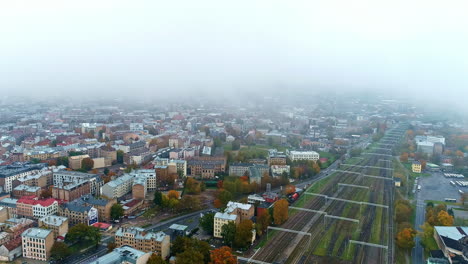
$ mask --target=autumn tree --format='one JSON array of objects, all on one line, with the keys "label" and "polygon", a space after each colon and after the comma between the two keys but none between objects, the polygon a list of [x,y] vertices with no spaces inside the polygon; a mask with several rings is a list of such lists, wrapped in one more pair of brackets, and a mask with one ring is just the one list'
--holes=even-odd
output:
[{"label": "autumn tree", "polygon": [[427,161],[425,160],[420,160],[421,165],[421,169],[424,170],[425,170],[427,165]]},{"label": "autumn tree", "polygon": [[287,201],[285,199],[281,199],[274,203],[273,217],[274,219],[275,225],[280,225],[284,223],[288,218],[288,209],[289,205]]},{"label": "autumn tree", "polygon": [[414,229],[410,228],[405,228],[397,234],[396,241],[396,243],[400,248],[405,249],[409,249],[413,248],[415,244],[414,239],[417,233]]},{"label": "autumn tree", "polygon": [[285,188],[284,192],[286,195],[296,192],[296,187],[293,185],[287,185]]},{"label": "autumn tree", "polygon": [[188,194],[198,194],[202,191],[201,190],[200,182],[196,181],[196,180],[190,177],[188,177],[185,184],[185,187]]},{"label": "autumn tree", "polygon": [[147,262],[145,263],[148,264],[165,264],[166,262],[161,256],[155,253],[153,253],[149,258]]},{"label": "autumn tree", "polygon": [[[232,196],[231,192],[228,191],[223,189],[224,190],[219,190],[216,195],[215,203],[215,207],[216,205],[221,206],[216,208],[219,208],[226,207],[227,203],[232,200]],[[217,199],[218,201],[218,202],[216,201]]]},{"label": "autumn tree", "polygon": [[251,244],[252,238],[253,223],[252,221],[247,219],[240,222],[239,226],[236,229],[234,243],[237,248],[247,249],[250,244]]},{"label": "autumn tree", "polygon": [[453,226],[454,219],[453,216],[449,215],[447,211],[440,211],[437,216],[438,224],[438,225],[445,226]]},{"label": "autumn tree", "polygon": [[81,163],[81,168],[84,170],[88,171],[92,169],[94,165],[94,161],[90,158],[84,158]]},{"label": "autumn tree", "polygon": [[400,199],[395,202],[395,206],[396,222],[399,223],[404,222],[408,222],[410,218],[412,213],[412,209],[410,204],[409,201],[401,199]]},{"label": "autumn tree", "polygon": [[267,211],[259,215],[257,218],[256,229],[258,235],[260,236],[266,231],[268,227],[271,223],[271,219],[270,215],[268,211]]},{"label": "autumn tree", "polygon": [[170,190],[167,195],[169,199],[179,199],[180,196],[178,191],[174,190]]},{"label": "autumn tree", "polygon": [[221,247],[222,248],[212,250],[211,253],[211,260],[210,264],[236,264],[237,262],[237,258],[236,256],[232,254],[232,251],[230,247],[225,246]]},{"label": "autumn tree", "polygon": [[108,253],[113,251],[117,246],[115,242],[109,242],[107,246],[107,251]]},{"label": "autumn tree", "polygon": [[400,157],[400,161],[403,162],[408,162],[409,154],[406,152],[405,152],[401,154]]}]

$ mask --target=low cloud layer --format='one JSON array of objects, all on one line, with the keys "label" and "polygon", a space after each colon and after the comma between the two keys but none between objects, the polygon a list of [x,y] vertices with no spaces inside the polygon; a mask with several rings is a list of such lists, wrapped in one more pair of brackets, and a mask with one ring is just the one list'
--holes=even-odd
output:
[{"label": "low cloud layer", "polygon": [[468,19],[466,12],[468,5],[465,1],[393,1],[389,2],[373,1],[165,1],[25,1],[17,0],[0,3],[0,89],[3,95],[64,95],[73,96],[104,95],[153,96],[177,96],[182,93],[225,93],[232,95],[254,91],[262,93],[274,89],[287,89],[292,92],[311,91],[380,91],[400,97],[415,96],[422,100],[438,100],[458,104],[468,93],[467,81],[468,59]]}]

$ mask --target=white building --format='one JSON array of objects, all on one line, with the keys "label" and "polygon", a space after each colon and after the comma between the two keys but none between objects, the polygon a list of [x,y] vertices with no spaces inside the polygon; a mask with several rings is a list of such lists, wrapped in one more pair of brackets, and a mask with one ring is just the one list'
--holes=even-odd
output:
[{"label": "white building", "polygon": [[307,160],[318,161],[320,157],[319,153],[318,153],[314,151],[287,151],[287,153],[289,157],[292,161],[303,160]]},{"label": "white building", "polygon": [[290,166],[288,165],[273,165],[272,164],[271,169],[272,176],[276,177],[280,177],[285,171],[289,176],[290,172]]},{"label": "white building", "polygon": [[124,174],[124,175],[114,180],[110,181],[101,187],[101,194],[109,198],[119,198],[130,192],[132,190],[133,180],[133,176],[129,174]]},{"label": "white building", "polygon": [[48,201],[53,199],[50,199],[45,202],[38,203],[32,206],[33,210],[33,216],[36,218],[41,218],[46,216],[53,215],[57,214],[58,210],[58,202],[56,201],[50,202]]},{"label": "white building", "polygon": [[146,170],[142,169],[133,171],[105,184],[101,189],[101,194],[109,198],[119,198],[123,196],[131,191],[134,184],[142,184],[145,188],[145,193],[148,191],[155,191],[157,186],[156,181],[156,174],[154,170]]}]

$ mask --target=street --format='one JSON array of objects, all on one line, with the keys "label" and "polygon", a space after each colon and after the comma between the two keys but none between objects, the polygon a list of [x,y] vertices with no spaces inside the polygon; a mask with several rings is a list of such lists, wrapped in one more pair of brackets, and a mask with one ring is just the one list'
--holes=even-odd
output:
[{"label": "street", "polygon": [[[416,209],[415,226],[415,230],[420,231],[422,231],[421,230],[420,226],[424,224],[425,218],[425,203],[422,196],[420,192],[416,192],[415,196],[416,202]],[[412,250],[412,262],[410,263],[418,264],[422,264],[424,263],[424,259],[423,248],[420,243],[420,237],[416,235],[415,242],[415,246]]]}]

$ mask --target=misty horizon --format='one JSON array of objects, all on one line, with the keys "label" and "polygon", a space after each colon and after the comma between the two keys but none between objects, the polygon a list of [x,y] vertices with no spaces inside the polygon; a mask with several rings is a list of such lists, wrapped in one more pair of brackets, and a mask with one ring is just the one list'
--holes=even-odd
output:
[{"label": "misty horizon", "polygon": [[463,13],[464,3],[439,4],[435,2],[414,3],[396,2],[389,4],[360,1],[351,3],[329,2],[274,3],[262,1],[229,4],[212,1],[185,2],[181,5],[150,1],[128,2],[124,1],[78,2],[47,1],[38,3],[16,1],[0,4],[0,31],[3,37],[0,43],[0,88],[6,96],[71,97],[108,96],[112,97],[163,98],[202,96],[227,99],[238,96],[248,97],[271,93],[302,94],[373,92],[394,98],[405,98],[417,101],[441,103],[455,107],[464,107],[458,98],[468,95],[465,87],[467,83],[466,70],[468,35],[464,34],[468,20]]}]

